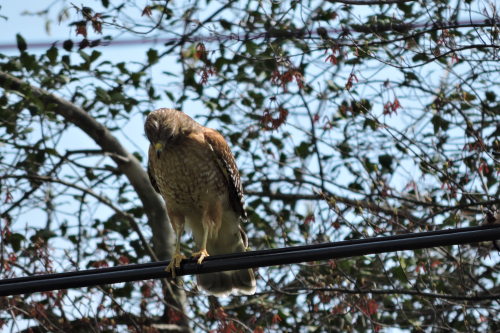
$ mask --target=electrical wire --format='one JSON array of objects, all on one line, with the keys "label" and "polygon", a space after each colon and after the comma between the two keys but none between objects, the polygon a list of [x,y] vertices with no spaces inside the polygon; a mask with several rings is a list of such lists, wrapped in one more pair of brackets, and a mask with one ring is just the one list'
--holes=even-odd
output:
[{"label": "electrical wire", "polygon": [[[446,246],[497,240],[500,239],[500,224],[491,224],[481,226],[397,235],[310,245],[210,256],[204,259],[203,264],[197,264],[195,258],[184,260],[176,271],[177,276],[208,273],[224,271],[280,265],[293,264],[304,262],[343,258],[387,252],[411,250],[441,246]],[[157,262],[69,272],[22,277],[0,280],[0,296],[14,295],[53,290],[88,287],[92,286],[160,278],[167,278],[172,275],[164,270],[170,261]]]},{"label": "electrical wire", "polygon": [[[427,22],[410,24],[404,23],[372,24],[355,24],[349,27],[329,28],[320,28],[320,31],[309,31],[305,29],[296,29],[292,30],[280,29],[271,29],[267,31],[258,33],[230,34],[217,34],[189,36],[185,35],[167,38],[163,37],[138,39],[123,39],[109,40],[104,38],[100,39],[96,39],[88,42],[91,47],[104,46],[128,46],[146,44],[158,44],[171,45],[176,44],[182,41],[193,42],[222,42],[232,40],[242,42],[251,40],[275,38],[296,39],[318,39],[322,36],[330,34],[377,33],[394,31],[399,33],[406,32],[410,32],[414,33],[421,29],[455,29],[471,27],[492,27],[498,25],[500,22],[497,18],[489,19],[465,20],[457,22]],[[64,41],[40,42],[29,42],[27,45],[29,49],[39,48],[62,47],[67,43],[77,46],[83,41],[74,41],[68,39]],[[18,49],[18,43],[0,43],[0,50]]]}]

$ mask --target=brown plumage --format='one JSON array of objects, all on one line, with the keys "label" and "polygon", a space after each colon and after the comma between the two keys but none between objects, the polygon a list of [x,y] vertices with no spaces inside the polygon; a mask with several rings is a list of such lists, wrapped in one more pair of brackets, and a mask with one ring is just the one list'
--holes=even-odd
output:
[{"label": "brown plumage", "polygon": [[[181,260],[185,257],[180,254],[180,240],[185,224],[192,230],[195,242],[200,250],[192,255],[197,256],[199,264],[208,255],[242,252],[247,248],[246,237],[240,226],[240,220],[247,218],[243,205],[243,193],[238,170],[233,156],[225,140],[217,131],[202,126],[181,111],[163,108],[154,111],[148,115],[145,125],[145,132],[150,142],[148,172],[152,185],[164,198],[171,223],[176,233],[176,250],[171,262],[167,269],[175,275],[175,267],[179,267]],[[243,294],[253,294],[255,290],[255,278],[252,269],[197,275],[198,284],[211,295],[226,295],[232,292]]]}]

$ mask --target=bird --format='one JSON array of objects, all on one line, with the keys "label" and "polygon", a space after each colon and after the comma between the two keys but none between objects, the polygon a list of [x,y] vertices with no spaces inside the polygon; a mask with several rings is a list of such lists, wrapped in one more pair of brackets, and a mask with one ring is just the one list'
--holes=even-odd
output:
[{"label": "bird", "polygon": [[[181,238],[185,224],[191,230],[195,243],[199,250],[191,254],[200,265],[207,256],[247,251],[248,243],[247,237],[240,224],[248,219],[244,207],[243,191],[239,172],[233,155],[228,144],[222,135],[215,130],[203,126],[181,111],[168,108],[160,108],[148,114],[144,126],[146,136],[150,143],[148,154],[148,173],[152,186],[164,199],[169,219],[176,235],[175,252],[166,270],[175,276],[175,268],[179,267],[182,260],[187,258],[180,251]],[[197,284],[210,295],[225,296],[232,294],[251,295],[255,293],[256,287],[255,277],[252,269],[244,269],[231,271],[210,273],[197,275]]]}]

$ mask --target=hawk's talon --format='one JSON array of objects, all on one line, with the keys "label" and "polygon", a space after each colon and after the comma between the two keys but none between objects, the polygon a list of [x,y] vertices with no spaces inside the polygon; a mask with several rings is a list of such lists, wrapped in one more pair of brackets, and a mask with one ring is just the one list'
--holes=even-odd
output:
[{"label": "hawk's talon", "polygon": [[185,256],[180,253],[175,253],[167,267],[166,266],[165,271],[170,272],[173,278],[176,276],[175,269],[180,267],[181,262],[183,259],[187,259]]},{"label": "hawk's talon", "polygon": [[199,257],[197,261],[198,264],[201,264],[205,258],[209,256],[209,254],[206,249],[203,249],[197,252],[195,252],[191,255],[194,257]]}]

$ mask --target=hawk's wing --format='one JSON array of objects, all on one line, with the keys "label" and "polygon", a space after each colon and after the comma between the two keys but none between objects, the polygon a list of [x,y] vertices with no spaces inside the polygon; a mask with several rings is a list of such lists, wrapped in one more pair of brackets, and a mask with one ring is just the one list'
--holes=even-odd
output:
[{"label": "hawk's wing", "polygon": [[[147,170],[148,176],[151,183],[156,192],[160,193],[160,191],[158,185],[154,176],[152,167],[151,166],[151,157],[150,155],[148,161]],[[151,156],[151,153],[150,154]]]},{"label": "hawk's wing", "polygon": [[239,173],[236,164],[235,159],[228,145],[222,135],[216,131],[211,129],[204,130],[204,137],[214,155],[214,158],[226,181],[228,187],[230,204],[234,211],[246,220],[247,216],[244,208],[243,191]]}]

